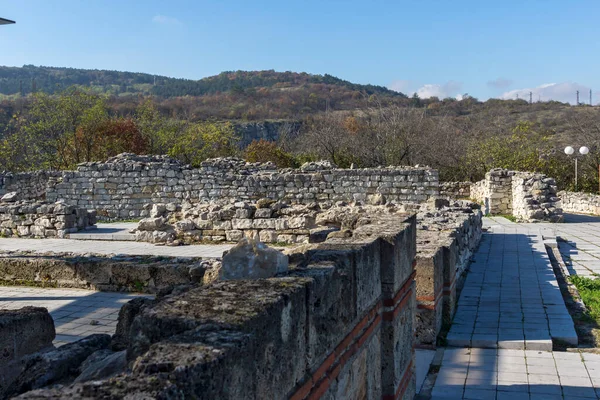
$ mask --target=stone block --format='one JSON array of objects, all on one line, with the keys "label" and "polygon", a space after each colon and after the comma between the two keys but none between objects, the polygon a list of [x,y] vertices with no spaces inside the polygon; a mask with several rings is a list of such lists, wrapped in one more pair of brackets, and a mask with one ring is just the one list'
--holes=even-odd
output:
[{"label": "stone block", "polygon": [[52,342],[55,337],[55,329],[53,320],[46,308],[34,307],[25,307],[18,310],[0,310],[0,366],[29,354],[33,353],[52,346]]},{"label": "stone block", "polygon": [[229,230],[225,232],[226,236],[226,241],[236,242],[240,241],[244,236],[243,231],[241,230]]}]

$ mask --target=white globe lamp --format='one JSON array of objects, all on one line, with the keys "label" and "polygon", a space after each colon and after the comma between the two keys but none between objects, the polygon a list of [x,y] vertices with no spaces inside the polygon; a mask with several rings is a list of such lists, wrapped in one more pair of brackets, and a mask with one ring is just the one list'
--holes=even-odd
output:
[{"label": "white globe lamp", "polygon": [[574,152],[574,148],[570,146],[567,146],[564,150],[565,154],[570,155],[572,155]]},{"label": "white globe lamp", "polygon": [[589,148],[585,146],[581,146],[579,150],[580,154],[585,155],[589,153]]}]

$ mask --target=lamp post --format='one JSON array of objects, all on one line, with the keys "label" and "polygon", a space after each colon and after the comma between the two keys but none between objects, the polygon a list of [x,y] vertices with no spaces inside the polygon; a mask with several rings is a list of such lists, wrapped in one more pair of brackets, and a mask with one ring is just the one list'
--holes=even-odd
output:
[{"label": "lamp post", "polygon": [[[578,185],[578,159],[576,154],[575,156],[575,191],[577,191]],[[575,151],[573,147],[569,146],[567,146],[564,150],[565,154],[569,155],[567,156],[573,155]],[[585,146],[583,146],[579,148],[579,152],[581,155],[585,155],[589,153],[589,148]]]},{"label": "lamp post", "polygon": [[0,25],[14,24],[15,22],[15,21],[3,18],[0,18]]}]

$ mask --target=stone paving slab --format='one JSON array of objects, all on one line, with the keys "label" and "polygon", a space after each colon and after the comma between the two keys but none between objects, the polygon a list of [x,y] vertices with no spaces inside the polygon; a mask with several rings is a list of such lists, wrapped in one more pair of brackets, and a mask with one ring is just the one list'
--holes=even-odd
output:
[{"label": "stone paving slab", "polygon": [[55,321],[56,337],[54,344],[58,346],[78,340],[89,335],[99,333],[114,334],[119,311],[123,304],[136,297],[153,297],[148,295],[140,295],[128,293],[121,293],[101,292],[86,290],[25,287],[0,287],[0,309],[19,309],[26,306],[46,307]]},{"label": "stone paving slab", "polygon": [[99,223],[92,229],[72,233],[67,236],[69,239],[84,240],[95,240],[118,241],[136,241],[136,235],[129,232],[134,229],[139,225],[135,222],[116,222],[114,223]]},{"label": "stone paving slab", "polygon": [[178,246],[174,247],[166,246],[157,246],[153,244],[142,242],[103,241],[89,240],[59,239],[32,239],[10,238],[0,238],[0,251],[29,251],[41,253],[50,252],[60,252],[110,254],[141,255],[149,255],[179,257],[205,257],[210,258],[221,257],[224,251],[229,249],[234,246],[230,244],[200,245]]},{"label": "stone paving slab", "polygon": [[484,349],[472,348],[474,349],[446,349],[432,393],[432,399],[544,399],[600,399],[600,354],[535,351],[534,350]]},{"label": "stone paving slab", "polygon": [[539,224],[553,231],[555,236],[561,237],[562,241],[559,241],[559,250],[570,274],[583,276],[595,279],[600,278],[600,217],[572,214],[565,214],[565,223],[557,224]]},{"label": "stone paving slab", "polygon": [[503,218],[486,219],[486,225],[492,231],[484,234],[478,250],[474,256],[461,293],[453,323],[447,337],[448,346],[492,348],[543,350],[552,350],[552,339],[563,341],[577,345],[577,338],[572,320],[565,305],[539,230],[536,226],[515,224]]}]

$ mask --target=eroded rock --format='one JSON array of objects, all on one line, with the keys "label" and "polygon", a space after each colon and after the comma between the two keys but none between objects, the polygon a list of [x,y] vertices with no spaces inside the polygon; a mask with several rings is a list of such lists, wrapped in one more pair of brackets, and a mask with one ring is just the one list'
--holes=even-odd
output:
[{"label": "eroded rock", "polygon": [[263,243],[255,240],[242,239],[239,243],[227,252],[223,257],[222,265],[218,274],[220,280],[259,279],[268,278],[284,272],[288,270],[288,260],[287,256],[277,250],[270,248]]}]

